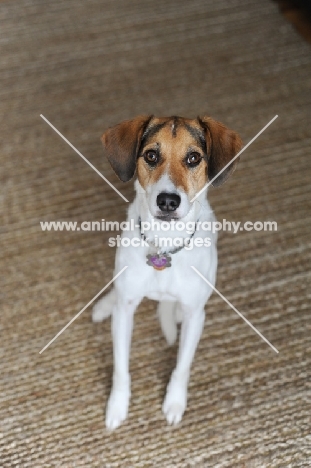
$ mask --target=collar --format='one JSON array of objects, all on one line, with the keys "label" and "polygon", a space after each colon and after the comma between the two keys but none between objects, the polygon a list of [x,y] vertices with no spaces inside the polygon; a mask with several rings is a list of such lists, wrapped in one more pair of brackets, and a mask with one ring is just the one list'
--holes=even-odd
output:
[{"label": "collar", "polygon": [[[157,253],[160,257],[161,255],[161,248],[154,242],[149,240],[142,231],[141,228],[141,218],[139,215],[138,221],[139,229],[141,238],[150,246],[152,246],[157,249]],[[165,251],[166,254],[175,254],[182,250],[185,246],[189,244],[195,233],[197,229],[197,224],[199,219],[197,219],[194,230],[188,239],[184,239],[188,241],[186,242],[188,243],[184,242],[184,245],[174,248],[176,249]]]}]

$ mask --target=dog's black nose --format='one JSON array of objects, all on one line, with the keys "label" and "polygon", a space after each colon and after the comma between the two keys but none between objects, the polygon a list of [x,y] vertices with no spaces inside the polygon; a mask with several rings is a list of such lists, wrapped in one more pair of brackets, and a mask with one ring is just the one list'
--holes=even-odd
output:
[{"label": "dog's black nose", "polygon": [[157,205],[163,213],[164,212],[172,212],[176,210],[179,207],[181,200],[180,196],[176,194],[161,192],[157,197]]}]

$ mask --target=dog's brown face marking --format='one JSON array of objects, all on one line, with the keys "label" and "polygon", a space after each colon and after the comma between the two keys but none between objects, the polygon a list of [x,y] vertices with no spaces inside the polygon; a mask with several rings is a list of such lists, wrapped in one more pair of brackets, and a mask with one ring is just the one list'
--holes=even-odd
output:
[{"label": "dog's brown face marking", "polygon": [[151,121],[142,138],[137,164],[138,178],[140,183],[144,188],[157,182],[165,172],[177,188],[184,190],[190,197],[194,196],[205,184],[207,180],[207,152],[204,134],[197,120],[186,119],[178,117],[172,117],[170,118],[155,118]]},{"label": "dog's brown face marking", "polygon": [[[191,199],[204,185],[206,181],[210,180],[213,186],[219,186],[224,183],[236,167],[237,161],[234,157],[242,147],[242,142],[238,134],[219,122],[207,116],[199,117],[195,120],[179,117],[157,118],[150,116],[139,116],[131,120],[125,121],[106,130],[101,139],[106,149],[108,159],[116,173],[122,181],[127,182],[133,177],[137,167],[139,182],[150,194],[153,186],[157,190],[156,182],[161,180],[173,191],[178,189]],[[166,176],[161,179],[162,174]],[[166,189],[162,185],[162,190]]]}]

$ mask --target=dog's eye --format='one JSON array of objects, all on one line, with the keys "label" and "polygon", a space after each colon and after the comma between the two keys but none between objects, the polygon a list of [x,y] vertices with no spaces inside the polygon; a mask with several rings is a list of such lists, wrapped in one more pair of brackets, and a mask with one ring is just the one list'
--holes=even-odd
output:
[{"label": "dog's eye", "polygon": [[144,160],[150,165],[156,165],[157,163],[159,158],[157,152],[153,150],[148,150],[144,155]]},{"label": "dog's eye", "polygon": [[186,159],[186,163],[189,167],[193,167],[197,165],[201,162],[202,158],[200,154],[196,152],[191,152],[187,157]]}]

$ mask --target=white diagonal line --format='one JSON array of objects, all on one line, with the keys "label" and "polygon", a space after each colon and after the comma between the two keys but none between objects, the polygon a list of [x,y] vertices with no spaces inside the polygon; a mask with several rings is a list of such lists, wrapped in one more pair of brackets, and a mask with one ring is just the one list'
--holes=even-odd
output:
[{"label": "white diagonal line", "polygon": [[129,202],[125,196],[120,192],[119,192],[113,184],[101,174],[99,170],[84,157],[81,152],[78,151],[69,141],[69,140],[64,137],[41,113],[40,116],[57,134],[75,151],[92,169],[110,186],[115,192],[119,194],[119,196],[123,198],[126,202]]},{"label": "white diagonal line", "polygon": [[245,322],[263,339],[276,353],[279,353],[279,351],[261,334],[243,315],[214,287],[194,266],[190,266],[210,287],[228,304]]},{"label": "white diagonal line", "polygon": [[243,149],[222,169],[216,176],[212,179],[195,195],[191,201],[191,203],[205,190],[213,183],[213,181],[219,177],[223,171],[225,171],[227,167],[231,165],[239,156],[241,154],[262,134],[276,119],[279,116],[277,115],[267,123],[249,142],[249,143],[245,145]]},{"label": "white diagonal line", "polygon": [[75,320],[79,317],[90,304],[92,304],[97,297],[108,288],[111,283],[114,282],[117,277],[121,275],[126,268],[129,266],[125,266],[118,274],[114,276],[110,282],[108,282],[104,288],[92,298],[90,302],[86,305],[83,308],[76,316],[72,318],[68,324],[59,332],[58,331],[57,335],[38,353],[41,354],[68,328],[73,322]]}]

